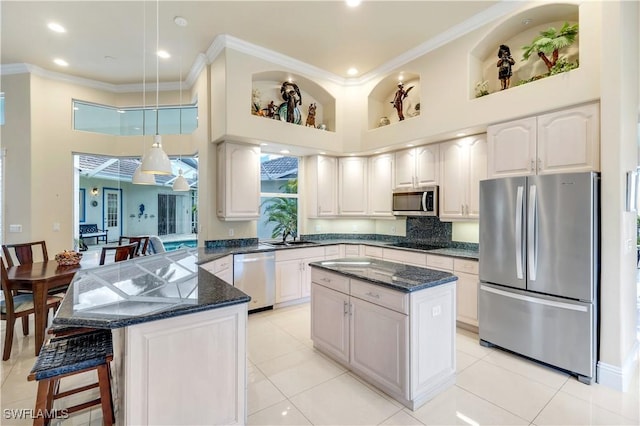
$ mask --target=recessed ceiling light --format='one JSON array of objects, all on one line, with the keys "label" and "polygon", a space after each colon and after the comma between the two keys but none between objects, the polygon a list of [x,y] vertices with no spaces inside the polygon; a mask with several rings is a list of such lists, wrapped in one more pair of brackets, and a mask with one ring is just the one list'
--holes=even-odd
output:
[{"label": "recessed ceiling light", "polygon": [[269,144],[265,143],[260,143],[260,146],[266,146]]},{"label": "recessed ceiling light", "polygon": [[413,147],[414,145],[415,144],[410,144],[412,143],[405,145],[408,147]]},{"label": "recessed ceiling light", "polygon": [[352,67],[347,70],[347,74],[351,76],[354,76],[358,74],[358,70],[356,68]]},{"label": "recessed ceiling light", "polygon": [[326,152],[324,151],[319,151],[319,154],[322,155],[326,155]]},{"label": "recessed ceiling light", "polygon": [[466,133],[462,132],[458,133],[455,135],[458,137],[466,136]]},{"label": "recessed ceiling light", "polygon": [[281,150],[280,153],[283,154],[289,154],[290,152],[289,150],[283,149],[285,150]]},{"label": "recessed ceiling light", "polygon": [[61,25],[57,23],[53,22],[50,23],[46,26],[51,30],[58,33],[65,33],[66,31],[66,29]]},{"label": "recessed ceiling light", "polygon": [[53,62],[58,65],[61,66],[65,67],[69,65],[65,60],[59,58],[55,58]]},{"label": "recessed ceiling light", "polygon": [[157,56],[161,58],[166,59],[170,58],[171,56],[168,52],[163,50],[159,50],[158,52],[157,50]]},{"label": "recessed ceiling light", "polygon": [[346,0],[346,2],[347,6],[352,7],[356,7],[360,5],[361,4],[361,0]]}]

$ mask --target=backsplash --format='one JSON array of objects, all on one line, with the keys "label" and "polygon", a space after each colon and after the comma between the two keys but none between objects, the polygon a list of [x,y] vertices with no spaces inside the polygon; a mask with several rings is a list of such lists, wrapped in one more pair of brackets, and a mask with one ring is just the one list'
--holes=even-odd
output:
[{"label": "backsplash", "polygon": [[407,217],[406,222],[406,237],[403,241],[422,244],[450,246],[452,242],[452,226],[451,222],[441,222],[437,217],[419,216],[414,217]]}]

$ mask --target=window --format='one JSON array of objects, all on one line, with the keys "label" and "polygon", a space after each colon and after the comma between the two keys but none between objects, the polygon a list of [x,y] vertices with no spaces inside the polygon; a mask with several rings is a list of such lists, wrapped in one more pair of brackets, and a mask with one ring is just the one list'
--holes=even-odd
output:
[{"label": "window", "polygon": [[284,236],[289,240],[298,237],[298,158],[278,155],[264,155],[261,164],[261,217],[258,222],[258,236],[259,240],[270,239],[277,239],[282,240]]},{"label": "window", "polygon": [[[123,136],[152,135],[156,133],[156,107],[120,108],[75,100],[73,104],[74,130]],[[198,118],[198,110],[197,105],[189,105],[185,106],[160,107],[158,111],[158,134],[190,134],[197,128]]]},{"label": "window", "polygon": [[5,97],[3,92],[0,92],[0,125],[4,125],[5,123]]}]

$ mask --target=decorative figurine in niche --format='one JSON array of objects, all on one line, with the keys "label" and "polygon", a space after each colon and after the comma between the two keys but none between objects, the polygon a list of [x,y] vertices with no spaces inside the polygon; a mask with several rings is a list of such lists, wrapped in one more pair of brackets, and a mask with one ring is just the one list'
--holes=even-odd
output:
[{"label": "decorative figurine in niche", "polygon": [[388,117],[384,116],[380,118],[378,125],[378,127],[382,127],[390,124],[390,121]]},{"label": "decorative figurine in niche", "polygon": [[403,107],[403,101],[408,95],[408,94],[414,86],[409,87],[407,90],[404,90],[404,86],[402,82],[398,82],[398,89],[395,94],[394,99],[391,103],[392,103],[397,111],[399,120],[401,121],[404,120]]},{"label": "decorative figurine in niche", "polygon": [[288,82],[284,82],[281,87],[281,94],[284,101],[278,108],[278,114],[281,120],[291,123],[301,124],[301,114],[296,105],[302,105],[302,97],[298,86],[294,83]]},{"label": "decorative figurine in niche", "polygon": [[498,57],[497,66],[499,69],[499,79],[501,82],[501,90],[509,88],[510,83],[510,79],[512,75],[512,67],[515,63],[514,59],[511,56],[510,48],[505,45],[500,45],[498,53]]},{"label": "decorative figurine in niche", "polygon": [[311,103],[308,109],[308,113],[306,121],[305,126],[315,127],[315,121],[316,109],[317,107],[315,103]]}]

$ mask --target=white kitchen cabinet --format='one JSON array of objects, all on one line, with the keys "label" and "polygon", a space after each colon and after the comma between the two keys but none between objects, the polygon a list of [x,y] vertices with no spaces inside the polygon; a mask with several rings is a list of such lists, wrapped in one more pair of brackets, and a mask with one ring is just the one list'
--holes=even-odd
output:
[{"label": "white kitchen cabinet", "polygon": [[363,246],[358,244],[345,244],[344,247],[345,247],[344,252],[344,257],[361,257],[361,250]]},{"label": "white kitchen cabinet", "polygon": [[536,116],[489,126],[487,130],[488,144],[488,176],[492,178],[497,177],[517,176],[571,172],[599,171],[599,103],[593,103]]},{"label": "white kitchen cabinet", "polygon": [[426,254],[412,251],[386,248],[383,248],[383,259],[388,261],[408,264],[421,267],[426,267]]},{"label": "white kitchen cabinet", "polygon": [[337,360],[345,363],[349,363],[350,332],[349,309],[349,298],[348,294],[342,293],[314,283],[312,283],[311,306],[311,338],[316,346],[321,348]]},{"label": "white kitchen cabinet", "polygon": [[479,215],[479,182],[487,177],[487,143],[485,134],[455,140],[441,144],[440,151],[440,165],[441,175],[439,215],[441,220],[456,219],[477,219]]},{"label": "white kitchen cabinet", "polygon": [[391,154],[381,154],[369,158],[368,170],[369,174],[368,189],[368,213],[370,216],[383,217],[393,217],[392,202],[393,179],[394,163],[394,156]]},{"label": "white kitchen cabinet", "polygon": [[232,255],[228,255],[223,257],[201,265],[202,268],[210,272],[214,275],[228,283],[233,285],[233,259]]},{"label": "white kitchen cabinet", "polygon": [[368,204],[368,191],[367,158],[361,157],[342,157],[338,159],[338,214],[341,216],[366,216]]},{"label": "white kitchen cabinet", "polygon": [[365,257],[377,258],[378,259],[383,259],[383,247],[365,245],[364,246],[363,252]]},{"label": "white kitchen cabinet", "polygon": [[395,155],[395,172],[394,174],[395,188],[415,188],[433,185],[437,185],[439,177],[439,144],[430,144],[396,152]]},{"label": "white kitchen cabinet", "polygon": [[226,142],[218,144],[217,153],[217,185],[218,189],[217,198],[217,216],[223,220],[245,220],[258,219],[260,215],[260,146],[249,145]]},{"label": "white kitchen cabinet", "polygon": [[367,381],[377,386],[403,404],[414,410],[455,382],[455,282],[409,293],[401,292],[317,268],[312,268],[311,320],[311,337],[316,348],[344,365]]},{"label": "white kitchen cabinet", "polygon": [[451,258],[451,257],[427,254],[427,267],[452,273],[458,277],[456,288],[456,318],[458,323],[463,325],[470,326],[473,330],[477,331],[478,323],[478,286],[479,278],[478,261],[467,259]]},{"label": "white kitchen cabinet", "polygon": [[599,138],[600,134],[599,123],[599,105],[594,103],[538,116],[537,121],[537,174],[543,174],[573,172],[599,171]]},{"label": "white kitchen cabinet", "polygon": [[408,348],[409,316],[354,297],[349,301],[351,301],[350,342],[350,363],[352,368],[367,377],[379,383],[384,383],[385,387],[392,390],[397,394],[408,395]]},{"label": "white kitchen cabinet", "polygon": [[275,269],[276,273],[276,283],[275,300],[276,304],[294,301],[303,298],[308,297],[310,293],[310,283],[311,279],[309,263],[325,259],[325,247],[312,247],[307,248],[279,250],[275,251],[276,263]]},{"label": "white kitchen cabinet", "polygon": [[307,190],[307,211],[309,217],[329,217],[338,215],[338,159],[334,157],[319,155],[307,157],[305,163],[307,182],[306,186]]}]

